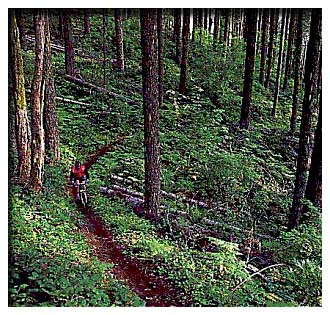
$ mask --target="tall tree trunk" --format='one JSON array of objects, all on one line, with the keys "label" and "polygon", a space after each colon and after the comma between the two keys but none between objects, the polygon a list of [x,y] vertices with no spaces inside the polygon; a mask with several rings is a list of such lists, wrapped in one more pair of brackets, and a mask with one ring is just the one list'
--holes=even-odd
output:
[{"label": "tall tree trunk", "polygon": [[276,13],[276,9],[271,9],[270,24],[269,41],[268,45],[267,64],[267,68],[266,79],[264,83],[264,86],[267,88],[269,86],[270,76],[271,78],[272,62],[274,45],[274,38],[275,28],[277,24],[275,20],[277,19]]},{"label": "tall tree trunk", "polygon": [[35,19],[35,53],[34,72],[31,90],[31,113],[32,139],[31,143],[32,159],[31,172],[28,187],[32,189],[36,192],[40,192],[42,188],[43,184],[44,153],[44,140],[43,117],[45,87],[45,83],[43,75],[45,43],[45,15],[43,10],[39,10],[36,14]]},{"label": "tall tree trunk", "polygon": [[186,94],[187,74],[188,53],[189,47],[189,31],[190,17],[190,13],[189,9],[184,9],[183,12],[183,19],[182,38],[183,44],[182,51],[181,70],[180,75],[180,79],[179,92],[182,94]]},{"label": "tall tree trunk", "polygon": [[208,33],[211,34],[212,26],[213,22],[212,17],[212,10],[210,7],[209,12],[209,20],[208,29]]},{"label": "tall tree trunk", "polygon": [[44,106],[44,119],[45,141],[45,151],[50,164],[51,165],[60,160],[59,136],[58,123],[58,119],[56,111],[56,102],[55,97],[56,97],[51,54],[51,43],[50,28],[49,17],[46,12],[45,21],[45,47],[44,60],[43,71],[45,83]]},{"label": "tall tree trunk", "polygon": [[151,214],[158,214],[160,205],[160,151],[159,128],[159,85],[158,78],[157,41],[157,30],[156,9],[140,9],[141,33],[142,63],[143,95],[144,123],[145,133],[144,131],[145,146],[145,191],[144,195],[145,201],[145,212]]},{"label": "tall tree trunk", "polygon": [[214,24],[213,39],[213,43],[215,47],[218,41],[219,31],[219,10],[217,7],[215,10]]},{"label": "tall tree trunk", "polygon": [[260,69],[259,81],[263,86],[264,82],[264,75],[265,65],[267,50],[267,44],[266,46],[268,28],[269,14],[269,9],[263,9],[262,26],[261,48],[261,52]]},{"label": "tall tree trunk", "polygon": [[[107,88],[107,66],[108,46],[108,35],[107,37],[108,31],[108,13],[107,9],[104,9],[103,12],[102,18],[103,22],[102,29],[102,35],[103,39],[102,44],[102,48],[103,58],[102,62],[103,74],[103,87],[106,88]],[[118,63],[118,59],[116,64],[117,65]]]},{"label": "tall tree trunk", "polygon": [[192,35],[192,42],[195,42],[196,31],[197,25],[197,9],[193,8],[192,11],[193,9],[193,20]]},{"label": "tall tree trunk", "polygon": [[71,30],[70,19],[69,15],[65,12],[62,18],[63,20],[63,32],[65,51],[65,60],[66,74],[74,76],[75,72],[75,60],[73,44],[73,39]]},{"label": "tall tree trunk", "polygon": [[319,112],[317,126],[315,134],[315,139],[314,146],[311,159],[311,164],[305,194],[305,198],[311,201],[314,206],[320,207],[322,199],[322,96],[321,94],[319,105]]},{"label": "tall tree trunk", "polygon": [[285,19],[286,13],[286,9],[281,9],[282,11],[282,15],[280,43],[278,56],[277,69],[277,73],[276,80],[274,97],[273,104],[272,112],[272,116],[276,117],[276,108],[277,106],[279,93],[281,80],[281,74],[282,68],[281,70],[282,63],[283,49],[284,35]]},{"label": "tall tree trunk", "polygon": [[16,9],[16,21],[19,32],[20,41],[21,47],[21,49],[26,50],[27,48],[26,34],[25,27],[25,19],[22,10],[18,9]]},{"label": "tall tree trunk", "polygon": [[207,31],[208,29],[207,25],[208,19],[208,10],[210,9],[205,8],[204,11],[204,30]]},{"label": "tall tree trunk", "polygon": [[292,45],[294,40],[296,27],[296,22],[294,9],[292,9],[291,14],[291,16],[289,30],[288,44],[286,57],[285,72],[283,86],[283,90],[287,90],[289,80],[291,76],[292,50]]},{"label": "tall tree trunk", "polygon": [[296,16],[297,14],[297,33],[295,45],[294,62],[294,83],[293,94],[292,109],[290,121],[290,131],[293,135],[294,133],[296,128],[296,124],[297,108],[299,92],[300,80],[300,65],[301,61],[302,39],[303,31],[302,27],[303,11],[302,9],[293,9],[295,14]]},{"label": "tall tree trunk", "polygon": [[311,25],[310,30],[310,36],[308,44],[305,67],[305,73],[304,78],[305,88],[302,112],[300,132],[299,148],[298,153],[295,186],[292,207],[289,216],[289,228],[294,228],[298,226],[301,218],[303,205],[302,204],[302,199],[304,198],[307,181],[308,164],[311,128],[313,87],[314,87],[316,78],[315,75],[318,66],[317,64],[321,38],[321,9],[312,9]]},{"label": "tall tree trunk", "polygon": [[245,72],[243,92],[243,97],[242,102],[240,123],[240,127],[247,129],[249,126],[249,117],[251,101],[252,90],[253,76],[254,69],[255,47],[256,33],[257,13],[257,9],[247,9],[246,14],[246,32],[247,40],[246,49],[245,68]]},{"label": "tall tree trunk", "polygon": [[31,153],[30,148],[31,134],[27,111],[27,105],[25,93],[25,84],[23,62],[21,51],[19,32],[16,22],[15,12],[11,9],[10,13],[9,36],[9,45],[11,72],[13,88],[13,96],[15,107],[15,126],[16,144],[18,155],[18,176],[20,184],[26,183],[30,176],[31,162]]},{"label": "tall tree trunk", "polygon": [[162,30],[163,28],[163,9],[157,9],[157,29],[158,49],[158,75],[159,81],[158,79],[159,91],[159,106],[161,109],[163,101],[163,97],[164,91],[163,93],[164,77],[164,73],[163,52],[163,45],[164,47]]},{"label": "tall tree trunk", "polygon": [[226,9],[225,23],[224,38],[225,45],[229,47],[230,46],[231,38],[231,14],[232,10],[230,9]]},{"label": "tall tree trunk", "polygon": [[115,19],[115,24],[116,40],[117,62],[117,69],[120,71],[124,71],[124,45],[123,34],[122,21],[120,9],[114,9]]},{"label": "tall tree trunk", "polygon": [[174,9],[174,39],[175,37],[176,48],[175,59],[178,64],[180,64],[181,60],[181,54],[182,48],[180,32],[181,34],[181,9]]},{"label": "tall tree trunk", "polygon": [[87,10],[85,8],[84,13],[84,31],[85,35],[90,34],[90,25],[89,14]]}]

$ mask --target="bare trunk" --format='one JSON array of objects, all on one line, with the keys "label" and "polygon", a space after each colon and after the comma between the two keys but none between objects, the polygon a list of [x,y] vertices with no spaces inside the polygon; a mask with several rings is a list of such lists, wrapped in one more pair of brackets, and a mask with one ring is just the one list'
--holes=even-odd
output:
[{"label": "bare trunk", "polygon": [[313,90],[315,83],[315,74],[317,71],[318,66],[317,64],[320,44],[321,36],[321,9],[312,9],[312,13],[310,33],[306,58],[305,74],[304,78],[305,88],[302,113],[301,121],[299,146],[297,162],[296,177],[292,208],[289,217],[289,228],[297,228],[300,222],[303,208],[302,201],[304,197],[306,188],[308,167],[309,153],[311,130],[311,122],[313,110],[312,105]]},{"label": "bare trunk", "polygon": [[84,31],[85,35],[90,34],[90,26],[89,15],[87,10],[84,10]]},{"label": "bare trunk", "polygon": [[32,189],[36,192],[40,192],[42,188],[43,184],[44,153],[44,139],[43,116],[45,84],[43,76],[44,59],[45,39],[45,17],[43,10],[37,12],[35,19],[36,40],[35,49],[35,53],[34,72],[31,90],[31,106],[32,146],[31,144],[32,159],[31,172],[28,187]]},{"label": "bare trunk", "polygon": [[297,9],[298,11],[297,13],[295,8],[295,15],[297,15],[297,33],[295,47],[295,51],[294,62],[295,66],[294,73],[294,83],[293,94],[292,109],[290,121],[290,131],[293,135],[294,134],[296,127],[296,121],[297,111],[298,99],[300,83],[300,71],[301,57],[302,39],[303,29],[302,31],[302,26],[303,10],[301,9]]},{"label": "bare trunk", "polygon": [[107,35],[108,31],[108,17],[107,15],[108,13],[106,9],[104,9],[103,12],[103,24],[102,31],[103,39],[102,46],[103,58],[102,62],[103,68],[103,87],[106,88],[107,88],[107,65],[108,45]]},{"label": "bare trunk", "polygon": [[246,20],[246,31],[247,41],[246,48],[245,69],[245,73],[242,104],[241,110],[240,127],[247,129],[249,126],[249,118],[251,101],[252,89],[253,77],[254,67],[255,47],[256,33],[257,13],[257,9],[247,9]]},{"label": "bare trunk", "polygon": [[281,76],[282,54],[283,50],[284,34],[285,18],[286,13],[285,12],[286,9],[282,9],[282,18],[281,31],[280,44],[278,56],[277,69],[277,73],[276,80],[274,97],[273,104],[272,112],[272,116],[276,117],[276,109],[278,101],[279,92],[280,88]]},{"label": "bare trunk", "polygon": [[158,77],[159,83],[158,81],[159,91],[159,106],[161,109],[163,101],[163,97],[164,91],[163,93],[164,77],[164,72],[163,51],[163,36],[162,32],[163,28],[163,9],[157,9],[157,28],[158,48]]},{"label": "bare trunk", "polygon": [[75,73],[75,61],[73,43],[73,39],[71,29],[70,21],[70,17],[65,13],[63,16],[63,32],[65,51],[65,60],[66,74],[70,75],[74,75]]},{"label": "bare trunk", "polygon": [[51,39],[50,35],[49,18],[46,14],[45,21],[45,44],[44,67],[45,92],[44,99],[44,118],[45,140],[45,149],[49,163],[53,165],[55,161],[59,161],[60,159],[59,139],[58,120],[56,110],[56,100],[55,87],[53,75],[53,70],[51,54]]},{"label": "bare trunk", "polygon": [[213,39],[213,43],[215,47],[218,41],[219,33],[219,9],[216,8],[215,11],[214,24]]},{"label": "bare trunk", "polygon": [[124,42],[123,35],[122,20],[121,13],[120,9],[116,9],[114,10],[115,14],[115,21],[116,41],[117,61],[117,69],[120,71],[124,71],[125,67],[124,58]]},{"label": "bare trunk", "polygon": [[189,32],[190,14],[190,10],[188,9],[184,9],[183,21],[182,36],[183,47],[182,48],[182,55],[181,66],[180,79],[179,92],[182,94],[186,94],[187,74],[188,55],[189,45]]},{"label": "bare trunk", "polygon": [[160,203],[160,157],[159,122],[159,85],[158,78],[159,72],[158,63],[157,34],[157,18],[156,9],[141,9],[141,36],[142,58],[143,99],[144,119],[145,162],[145,205],[145,213],[157,215],[159,211]]},{"label": "bare trunk", "polygon": [[31,135],[27,112],[27,105],[25,93],[25,84],[23,62],[21,51],[20,41],[18,28],[16,23],[15,12],[10,10],[10,25],[9,32],[10,60],[13,89],[13,96],[15,107],[15,128],[16,144],[18,155],[18,176],[20,184],[26,183],[30,176],[31,162],[31,154],[30,147]]},{"label": "bare trunk", "polygon": [[181,34],[181,9],[174,9],[174,37],[176,46],[175,59],[178,64],[180,64],[181,60],[182,46],[181,37],[180,32]]},{"label": "bare trunk", "polygon": [[262,28],[261,47],[261,51],[260,70],[259,81],[263,86],[264,82],[264,78],[265,64],[267,52],[267,47],[266,43],[267,39],[267,35],[269,23],[268,24],[269,18],[269,9],[263,9]]}]

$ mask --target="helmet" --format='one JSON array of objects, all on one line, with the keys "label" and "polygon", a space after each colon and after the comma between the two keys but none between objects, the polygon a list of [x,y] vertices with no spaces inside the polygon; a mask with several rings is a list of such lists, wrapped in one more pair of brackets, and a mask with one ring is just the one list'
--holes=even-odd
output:
[{"label": "helmet", "polygon": [[75,167],[78,171],[80,169],[81,165],[80,161],[77,160],[75,163]]}]

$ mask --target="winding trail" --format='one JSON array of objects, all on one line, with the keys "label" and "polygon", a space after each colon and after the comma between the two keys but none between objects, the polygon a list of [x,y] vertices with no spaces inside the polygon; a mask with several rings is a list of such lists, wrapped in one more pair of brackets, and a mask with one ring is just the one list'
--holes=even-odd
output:
[{"label": "winding trail", "polygon": [[[106,228],[101,219],[95,215],[91,207],[84,208],[80,205],[78,208],[85,216],[86,220],[82,226],[81,231],[85,236],[92,249],[93,253],[100,261],[110,263],[114,265],[112,272],[117,280],[122,280],[142,299],[146,302],[146,306],[168,307],[169,306],[188,306],[186,302],[182,302],[184,293],[179,288],[175,286],[173,282],[163,276],[156,275],[154,270],[156,266],[149,262],[142,262],[133,257],[126,256],[123,252],[124,248],[117,244],[110,230]],[[121,144],[126,137],[120,137],[114,142],[101,148],[94,153],[84,165],[89,169],[97,160],[101,156],[113,149],[117,144]]]},{"label": "winding trail", "polygon": [[146,301],[146,306],[156,306],[160,307],[173,306],[185,306],[180,299],[182,292],[177,288],[169,280],[164,277],[154,275],[154,266],[149,263],[141,262],[136,259],[123,255],[123,248],[116,244],[113,236],[98,217],[94,215],[91,208],[85,209],[79,208],[85,215],[87,220],[85,224],[81,229],[91,247],[94,254],[100,261],[114,264],[113,273],[118,280],[123,280],[127,283],[131,290],[135,292],[139,297]]}]

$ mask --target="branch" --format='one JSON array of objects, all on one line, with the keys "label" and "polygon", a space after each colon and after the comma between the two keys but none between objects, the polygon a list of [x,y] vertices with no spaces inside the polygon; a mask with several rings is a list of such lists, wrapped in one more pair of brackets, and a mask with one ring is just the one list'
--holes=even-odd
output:
[{"label": "branch", "polygon": [[274,264],[266,267],[252,274],[247,278],[236,286],[236,287],[232,289],[232,292],[236,291],[237,289],[243,285],[243,284],[254,276],[259,274],[264,271],[268,269],[280,266],[284,266],[286,264],[280,263],[278,264]]}]

